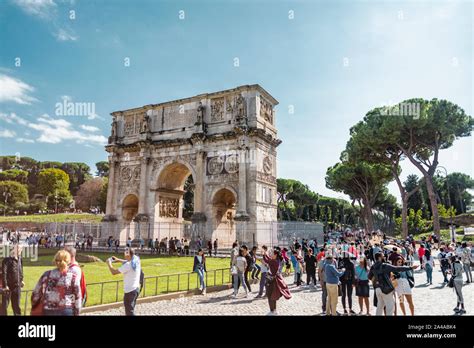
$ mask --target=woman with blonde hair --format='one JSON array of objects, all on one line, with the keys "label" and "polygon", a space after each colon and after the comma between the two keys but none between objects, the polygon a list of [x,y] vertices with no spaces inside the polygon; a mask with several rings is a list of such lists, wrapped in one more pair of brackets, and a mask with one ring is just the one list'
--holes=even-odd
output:
[{"label": "woman with blonde hair", "polygon": [[40,278],[33,292],[31,300],[32,302],[32,315],[70,316],[79,314],[81,308],[82,298],[80,283],[80,279],[75,272],[70,271],[68,266],[71,260],[70,254],[66,250],[61,250],[56,253],[53,261],[56,267],[55,269],[45,272]]}]

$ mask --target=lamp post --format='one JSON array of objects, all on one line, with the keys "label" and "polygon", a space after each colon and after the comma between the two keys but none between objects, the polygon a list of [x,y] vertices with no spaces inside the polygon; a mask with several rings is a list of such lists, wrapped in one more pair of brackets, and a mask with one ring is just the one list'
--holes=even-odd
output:
[{"label": "lamp post", "polygon": [[[441,168],[444,172],[446,180],[446,185],[448,198],[448,202],[449,210],[451,207],[451,203],[449,187],[448,173],[446,168],[442,166],[438,166],[437,174],[439,175],[440,171]],[[455,242],[455,239],[453,231],[453,217],[450,211],[450,230],[452,238],[452,241]]]},{"label": "lamp post", "polygon": [[8,198],[12,196],[13,195],[9,192],[5,191],[4,190],[3,195],[5,198],[4,212],[4,216],[6,216],[7,204]]},{"label": "lamp post", "polygon": [[58,198],[57,189],[55,192],[55,197],[54,195],[55,199],[55,214],[57,214]]}]

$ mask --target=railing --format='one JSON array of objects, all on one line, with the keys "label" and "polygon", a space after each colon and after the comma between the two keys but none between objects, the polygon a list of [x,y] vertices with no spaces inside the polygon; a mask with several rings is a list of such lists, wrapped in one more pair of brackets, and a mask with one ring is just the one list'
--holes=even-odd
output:
[{"label": "railing", "polygon": [[[139,296],[141,298],[182,291],[188,291],[198,289],[200,285],[197,273],[193,272],[181,273],[164,275],[150,276],[146,276],[144,280],[143,288]],[[103,304],[118,302],[123,298],[123,279],[114,280],[87,284],[87,300],[86,307]],[[205,273],[206,279],[205,278],[206,287],[213,286],[222,285],[231,283],[232,276],[229,268],[210,270]],[[24,315],[29,315],[31,308],[31,295],[34,290],[22,290],[22,306]]]}]

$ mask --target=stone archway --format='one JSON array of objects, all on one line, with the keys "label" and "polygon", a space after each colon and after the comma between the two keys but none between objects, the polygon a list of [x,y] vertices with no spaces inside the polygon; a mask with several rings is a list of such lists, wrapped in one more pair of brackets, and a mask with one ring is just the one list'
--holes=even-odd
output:
[{"label": "stone archway", "polygon": [[221,188],[214,193],[212,200],[212,218],[211,225],[212,231],[211,238],[213,242],[217,238],[219,241],[219,246],[224,247],[230,247],[236,239],[236,231],[234,219],[236,212],[236,196],[229,188]]},{"label": "stone archway", "polygon": [[[277,138],[274,107],[279,103],[259,85],[245,85],[223,91],[201,94],[182,99],[113,112],[112,132],[106,149],[109,154],[109,180],[105,221],[122,223],[133,220],[143,236],[151,238],[170,236],[180,236],[194,241],[199,237],[206,240],[219,238],[221,247],[235,240],[233,221],[238,221],[237,234],[241,242],[249,238],[240,232],[252,230],[255,242],[265,239],[265,235],[258,236],[256,225],[258,221],[276,221],[277,216],[276,177],[276,149],[282,141]],[[126,207],[126,215],[122,216],[121,202],[124,195],[133,192],[138,198],[138,211],[134,219],[129,220],[135,213],[134,208]],[[183,215],[185,185],[194,187],[194,196],[188,199],[187,217]],[[189,218],[193,224],[186,223]],[[191,176],[193,180],[185,182]]]},{"label": "stone archway", "polygon": [[185,192],[184,187],[187,180],[192,173],[189,167],[182,163],[174,162],[165,166],[159,173],[157,181],[155,212],[155,221],[158,222],[162,221],[171,222],[181,222],[182,218],[183,200],[183,196]]}]

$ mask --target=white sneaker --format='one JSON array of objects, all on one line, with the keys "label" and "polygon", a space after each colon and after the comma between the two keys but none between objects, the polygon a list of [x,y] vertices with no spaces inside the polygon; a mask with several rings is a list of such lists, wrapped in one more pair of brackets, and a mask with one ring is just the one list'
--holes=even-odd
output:
[{"label": "white sneaker", "polygon": [[203,289],[202,291],[202,295],[206,295],[206,289]]}]

